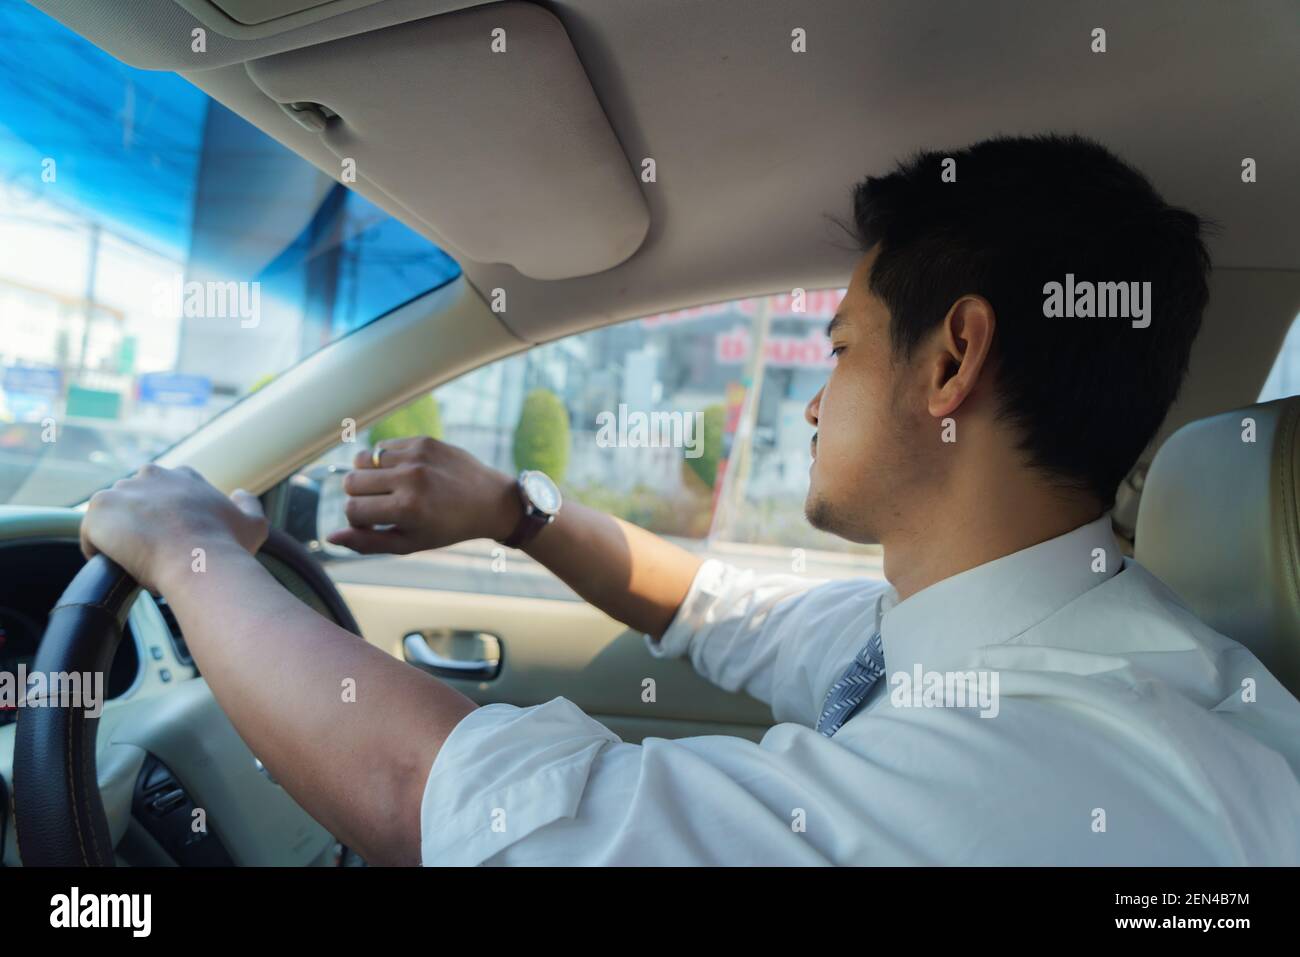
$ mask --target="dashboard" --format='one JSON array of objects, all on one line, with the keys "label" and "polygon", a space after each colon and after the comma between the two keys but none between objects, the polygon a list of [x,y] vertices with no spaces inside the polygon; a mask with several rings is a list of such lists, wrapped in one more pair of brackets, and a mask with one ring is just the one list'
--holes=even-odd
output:
[{"label": "dashboard", "polygon": [[[0,606],[0,674],[18,675],[20,667],[30,670],[43,629],[32,617],[14,608]],[[0,702],[0,726],[16,721],[17,711],[16,707],[6,702]],[[0,569],[0,576],[4,576],[4,571]]]},{"label": "dashboard", "polygon": [[[77,542],[51,540],[0,544],[0,674],[19,675],[21,670],[30,671],[51,609],[84,562]],[[105,681],[105,696],[109,701],[121,697],[135,685],[141,674],[141,657],[136,637],[129,624]],[[17,708],[6,702],[0,702],[0,727],[17,721]]]}]

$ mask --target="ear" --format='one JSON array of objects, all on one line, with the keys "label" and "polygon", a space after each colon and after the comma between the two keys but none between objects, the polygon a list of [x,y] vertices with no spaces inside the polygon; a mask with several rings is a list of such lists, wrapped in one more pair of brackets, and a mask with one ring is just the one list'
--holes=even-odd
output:
[{"label": "ear", "polygon": [[970,295],[961,297],[950,309],[937,333],[928,378],[928,411],[935,419],[953,415],[974,390],[989,361],[996,322],[991,304],[983,297]]}]

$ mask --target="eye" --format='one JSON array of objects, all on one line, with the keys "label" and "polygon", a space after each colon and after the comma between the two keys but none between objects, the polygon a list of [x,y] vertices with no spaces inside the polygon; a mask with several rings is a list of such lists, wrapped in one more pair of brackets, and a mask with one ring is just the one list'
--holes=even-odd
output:
[{"label": "eye", "polygon": [[827,358],[838,358],[839,354],[844,350],[845,346],[838,346],[831,349],[830,354]]}]

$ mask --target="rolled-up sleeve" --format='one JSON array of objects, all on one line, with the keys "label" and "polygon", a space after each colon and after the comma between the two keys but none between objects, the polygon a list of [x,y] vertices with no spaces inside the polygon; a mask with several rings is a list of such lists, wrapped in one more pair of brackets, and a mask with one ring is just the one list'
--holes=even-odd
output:
[{"label": "rolled-up sleeve", "polygon": [[[626,743],[562,696],[540,705],[523,708],[504,704],[486,705],[462,719],[439,751],[427,782],[421,809],[421,857],[425,866],[548,865],[826,864],[825,854],[790,828],[809,796],[806,777],[791,767],[789,746],[771,752],[750,741],[720,735],[674,740],[650,738],[640,745]],[[824,739],[815,735],[814,749],[824,749]]]},{"label": "rolled-up sleeve", "polygon": [[814,722],[825,691],[869,637],[875,620],[876,599],[889,587],[884,582],[856,578],[829,582],[790,574],[761,574],[712,559],[704,562],[666,632],[659,640],[644,636],[650,654],[658,658],[687,656],[699,674],[727,691],[742,691],[770,705],[777,721]]},{"label": "rolled-up sleeve", "polygon": [[558,697],[543,704],[523,708],[498,702],[477,708],[458,723],[440,749],[427,780],[421,806],[421,859],[425,865],[476,865],[551,822],[574,815],[595,759],[605,747],[622,743],[620,738],[564,697]]}]

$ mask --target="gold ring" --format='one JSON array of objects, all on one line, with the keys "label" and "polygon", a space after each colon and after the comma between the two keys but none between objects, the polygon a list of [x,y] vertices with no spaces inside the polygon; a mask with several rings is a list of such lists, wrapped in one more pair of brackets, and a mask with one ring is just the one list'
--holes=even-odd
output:
[{"label": "gold ring", "polygon": [[382,453],[386,450],[382,447],[376,447],[372,452],[371,460],[373,468],[381,468],[381,461]]}]

